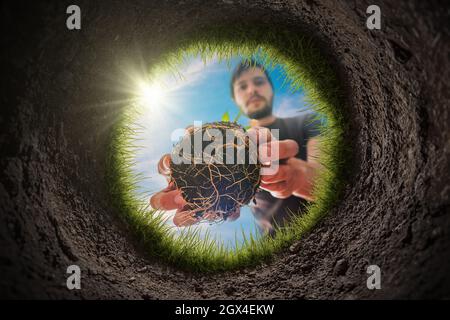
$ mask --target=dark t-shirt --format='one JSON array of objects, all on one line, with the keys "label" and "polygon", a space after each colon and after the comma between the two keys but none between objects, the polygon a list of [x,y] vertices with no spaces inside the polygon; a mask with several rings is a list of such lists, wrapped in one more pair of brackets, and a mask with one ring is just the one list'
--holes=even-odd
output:
[{"label": "dark t-shirt", "polygon": [[[259,227],[261,232],[268,231],[273,234],[273,226],[276,224],[282,227],[287,219],[288,220],[290,215],[299,213],[299,210],[302,211],[307,203],[304,199],[294,196],[284,199],[279,199],[274,197],[267,191],[259,189],[255,197],[256,204],[251,205],[251,209]],[[321,122],[315,113],[308,113],[297,116],[288,118],[277,118],[274,123],[266,126],[269,129],[279,129],[279,140],[292,139],[298,143],[299,147],[299,152],[295,157],[307,161],[307,143],[309,139],[320,134],[320,128]],[[272,226],[269,228],[266,226]]]}]

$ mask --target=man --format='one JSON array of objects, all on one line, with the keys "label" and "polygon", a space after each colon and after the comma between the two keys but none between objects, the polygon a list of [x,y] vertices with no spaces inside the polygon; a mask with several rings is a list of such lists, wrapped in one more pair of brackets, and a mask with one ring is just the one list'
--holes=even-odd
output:
[{"label": "man", "polygon": [[312,113],[285,119],[275,117],[272,113],[274,95],[273,85],[267,72],[263,67],[254,61],[242,62],[234,70],[231,81],[231,88],[232,98],[244,114],[251,119],[251,126],[257,130],[261,127],[269,129],[279,129],[279,140],[271,143],[278,143],[280,163],[278,171],[275,175],[262,176],[260,187],[263,191],[256,194],[256,205],[251,208],[260,227],[267,232],[273,233],[275,225],[283,226],[289,215],[302,209],[306,201],[313,201],[312,192],[315,179],[321,167],[318,161],[318,140],[316,136],[320,133],[319,128],[320,124]]},{"label": "man", "polygon": [[[301,210],[307,201],[314,201],[312,194],[315,180],[321,167],[317,159],[318,155],[318,146],[319,122],[315,120],[313,113],[284,119],[275,117],[272,113],[274,94],[272,82],[266,70],[259,64],[254,61],[243,61],[237,66],[232,75],[230,86],[231,95],[234,101],[243,113],[251,119],[251,130],[260,131],[269,131],[266,129],[279,129],[279,141],[271,137],[267,143],[258,147],[263,148],[270,148],[278,145],[280,166],[275,174],[261,176],[260,192],[255,195],[256,204],[251,207],[253,213],[261,230],[273,234],[276,225],[282,227],[289,216]],[[152,196],[150,203],[153,208],[167,210],[178,209],[173,222],[177,225],[190,225],[197,221],[183,208],[186,204],[179,191],[172,185]],[[166,175],[170,173],[169,156],[165,155],[161,158],[158,168],[160,173]],[[238,210],[231,218],[236,219],[239,215]],[[268,154],[266,150],[260,150],[262,154]]]}]

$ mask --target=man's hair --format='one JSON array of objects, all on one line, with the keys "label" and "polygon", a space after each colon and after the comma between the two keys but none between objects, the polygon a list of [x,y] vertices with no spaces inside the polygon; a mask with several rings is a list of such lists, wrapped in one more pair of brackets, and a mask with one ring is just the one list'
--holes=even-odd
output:
[{"label": "man's hair", "polygon": [[235,99],[234,90],[234,84],[237,79],[241,76],[241,74],[248,70],[252,68],[258,68],[264,71],[265,74],[273,90],[273,84],[265,67],[261,64],[252,59],[249,60],[241,60],[241,62],[237,65],[232,74],[230,85],[231,96],[233,100]]}]

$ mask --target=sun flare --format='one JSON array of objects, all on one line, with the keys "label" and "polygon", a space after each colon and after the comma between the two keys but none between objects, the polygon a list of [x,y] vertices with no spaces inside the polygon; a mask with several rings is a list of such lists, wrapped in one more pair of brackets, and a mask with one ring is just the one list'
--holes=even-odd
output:
[{"label": "sun flare", "polygon": [[165,98],[165,92],[163,88],[159,85],[155,83],[143,83],[145,82],[139,84],[139,101],[143,106],[151,108],[156,107],[160,105],[164,102]]}]

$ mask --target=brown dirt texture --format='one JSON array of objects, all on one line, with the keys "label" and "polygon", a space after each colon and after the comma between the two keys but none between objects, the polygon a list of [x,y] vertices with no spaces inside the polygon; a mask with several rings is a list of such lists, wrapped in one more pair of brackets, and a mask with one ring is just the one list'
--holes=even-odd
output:
[{"label": "brown dirt texture", "polygon": [[[68,1],[32,2],[11,1],[1,5],[3,38],[1,58],[3,72],[0,120],[0,269],[0,296],[6,298],[81,299],[381,299],[450,298],[450,154],[449,73],[450,69],[449,6],[437,1],[377,1],[382,13],[382,30],[367,30],[366,24],[368,1],[332,0],[278,1],[151,1],[77,1],[82,11],[82,30],[69,32],[65,24]],[[121,100],[110,88],[116,86],[122,65],[138,51],[143,59],[150,62],[184,35],[207,26],[244,20],[251,26],[269,28],[274,24],[289,29],[293,35],[307,33],[313,36],[335,69],[348,99],[350,130],[346,135],[352,145],[354,160],[342,198],[312,232],[267,263],[254,268],[208,275],[177,270],[148,255],[109,202],[105,176],[109,129],[119,111],[109,102]],[[66,267],[73,264],[79,265],[82,272],[82,290],[67,290],[66,285]],[[373,263],[381,267],[382,290],[368,290],[366,268]]]}]

